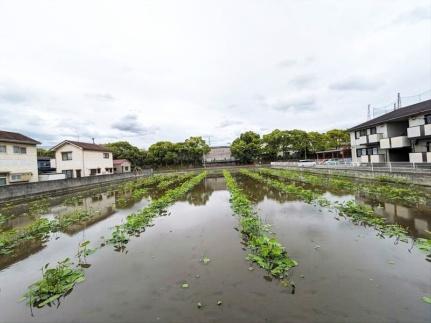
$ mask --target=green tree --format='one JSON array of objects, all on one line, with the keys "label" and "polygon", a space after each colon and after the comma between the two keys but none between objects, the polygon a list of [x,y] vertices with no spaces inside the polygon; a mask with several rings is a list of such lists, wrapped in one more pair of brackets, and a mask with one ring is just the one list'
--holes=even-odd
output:
[{"label": "green tree", "polygon": [[37,156],[40,157],[48,157],[55,158],[55,151],[52,151],[48,149],[41,148],[37,148]]},{"label": "green tree", "polygon": [[328,139],[328,148],[335,148],[337,149],[344,145],[349,144],[350,140],[350,136],[347,130],[338,129],[334,129],[326,132],[326,135]]},{"label": "green tree", "polygon": [[112,151],[114,159],[127,159],[132,163],[132,167],[139,167],[143,166],[146,158],[146,152],[133,145],[126,141],[115,142],[103,145],[108,148]]},{"label": "green tree", "polygon": [[194,165],[202,163],[203,155],[209,152],[210,148],[202,138],[203,137],[189,137],[191,138],[185,140],[184,145],[189,158],[189,161]]},{"label": "green tree", "polygon": [[234,140],[231,146],[231,151],[232,155],[236,158],[242,163],[252,163],[260,157],[261,151],[261,140],[260,135],[252,131],[248,131],[241,134],[240,137]]}]

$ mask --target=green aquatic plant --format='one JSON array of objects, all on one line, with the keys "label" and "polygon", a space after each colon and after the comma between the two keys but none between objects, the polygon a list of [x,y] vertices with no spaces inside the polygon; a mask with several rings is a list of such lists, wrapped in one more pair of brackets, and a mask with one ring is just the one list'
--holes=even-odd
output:
[{"label": "green aquatic plant", "polygon": [[92,254],[96,252],[97,249],[93,248],[89,248],[90,241],[88,240],[83,241],[85,242],[80,243],[76,256],[78,260],[78,264],[80,267],[87,268],[90,266],[87,262],[87,257]]},{"label": "green aquatic plant", "polygon": [[55,221],[52,222],[54,228],[56,224],[57,225],[56,229],[61,230],[65,229],[71,225],[89,220],[94,214],[96,212],[89,210],[80,209],[76,209],[70,212],[60,215],[55,223]]},{"label": "green aquatic plant", "polygon": [[116,225],[114,230],[111,235],[111,236],[107,241],[107,243],[112,245],[114,246],[116,251],[121,251],[125,249],[125,245],[127,244],[130,239],[128,234],[126,230],[123,226],[119,225]]},{"label": "green aquatic plant", "polygon": [[28,208],[28,213],[31,215],[40,215],[48,212],[49,208],[49,202],[47,198],[43,198],[29,203]]},{"label": "green aquatic plant", "polygon": [[421,238],[417,238],[415,241],[415,243],[419,249],[428,253],[431,253],[431,239]]},{"label": "green aquatic plant", "polygon": [[85,280],[85,275],[82,269],[78,268],[74,268],[72,263],[68,257],[62,261],[58,262],[56,267],[52,268],[49,268],[47,263],[42,269],[42,279],[30,285],[28,290],[20,300],[26,300],[27,304],[31,306],[41,308],[46,305],[50,305],[54,302],[65,296],[72,291],[75,285]]},{"label": "green aquatic plant", "polygon": [[84,198],[80,195],[75,195],[67,197],[66,197],[63,202],[64,205],[69,206],[77,206],[81,204],[83,199]]},{"label": "green aquatic plant", "polygon": [[230,202],[233,210],[240,218],[241,230],[244,242],[250,249],[251,253],[247,257],[247,259],[257,264],[262,268],[266,270],[273,276],[284,280],[290,268],[297,266],[297,262],[289,257],[284,247],[278,242],[274,236],[268,236],[266,226],[260,220],[257,214],[254,210],[251,203],[236,183],[232,176],[228,171],[224,170],[223,172],[228,189],[231,195]]},{"label": "green aquatic plant", "polygon": [[0,226],[4,225],[7,221],[7,219],[5,215],[0,214]]}]

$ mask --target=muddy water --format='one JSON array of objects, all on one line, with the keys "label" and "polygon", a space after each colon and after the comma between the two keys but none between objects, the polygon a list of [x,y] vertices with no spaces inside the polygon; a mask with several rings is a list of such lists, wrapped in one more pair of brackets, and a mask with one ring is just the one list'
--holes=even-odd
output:
[{"label": "muddy water", "polygon": [[[71,233],[58,233],[40,250],[0,272],[0,322],[300,322],[428,322],[431,317],[431,307],[420,300],[422,296],[431,294],[430,279],[430,263],[425,262],[423,254],[405,244],[395,245],[391,239],[378,239],[372,229],[356,226],[345,220],[336,221],[333,214],[303,203],[269,188],[241,178],[240,184],[257,204],[260,215],[272,228],[291,256],[299,262],[299,266],[292,271],[297,293],[292,294],[290,289],[283,288],[278,282],[263,279],[265,273],[256,267],[251,272],[238,230],[238,220],[232,213],[223,178],[209,178],[184,198],[169,208],[169,216],[157,218],[153,225],[127,245],[127,253],[117,253],[109,245],[88,258],[91,267],[86,270],[86,281],[80,284],[62,302],[58,308],[52,307],[33,311],[33,318],[26,304],[17,301],[31,283],[40,278],[39,268],[48,262],[53,263],[68,256],[73,257],[80,242],[87,239],[95,244],[128,214],[146,205],[146,199],[125,209],[118,210],[98,222]],[[337,196],[325,193],[335,199],[351,199],[353,196]],[[199,260],[206,256],[212,260],[206,265]],[[180,287],[183,282],[189,283],[189,289]],[[204,305],[200,310],[196,305],[199,301]],[[220,306],[216,305],[218,300],[224,303]]]}]

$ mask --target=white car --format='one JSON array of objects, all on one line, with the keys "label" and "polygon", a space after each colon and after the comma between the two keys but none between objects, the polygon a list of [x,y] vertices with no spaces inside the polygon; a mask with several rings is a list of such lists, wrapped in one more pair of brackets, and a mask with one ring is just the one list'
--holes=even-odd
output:
[{"label": "white car", "polygon": [[300,160],[298,163],[298,167],[312,167],[316,166],[316,162],[313,160]]}]

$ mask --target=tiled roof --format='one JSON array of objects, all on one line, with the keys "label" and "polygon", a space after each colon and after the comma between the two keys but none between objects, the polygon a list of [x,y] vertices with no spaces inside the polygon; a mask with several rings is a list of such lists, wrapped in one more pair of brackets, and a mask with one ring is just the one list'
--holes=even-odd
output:
[{"label": "tiled roof", "polygon": [[380,124],[392,121],[396,121],[405,119],[411,116],[418,115],[423,113],[430,112],[431,114],[431,100],[427,100],[419,103],[402,108],[395,110],[368,121],[360,124],[352,128],[348,129],[348,131],[353,131],[357,130],[371,127]]},{"label": "tiled roof", "polygon": [[110,149],[102,145],[101,145],[90,143],[81,142],[77,141],[66,140],[52,148],[51,149],[51,150],[55,150],[60,147],[67,143],[69,143],[77,146],[82,148],[84,150],[97,151],[106,152],[110,152]]},{"label": "tiled roof", "polygon": [[126,159],[115,159],[117,160],[113,160],[113,164],[116,165],[120,165],[126,162],[130,162]]},{"label": "tiled roof", "polygon": [[4,131],[0,131],[0,141],[6,142],[17,143],[30,144],[35,145],[40,144],[40,142],[19,133]]}]

